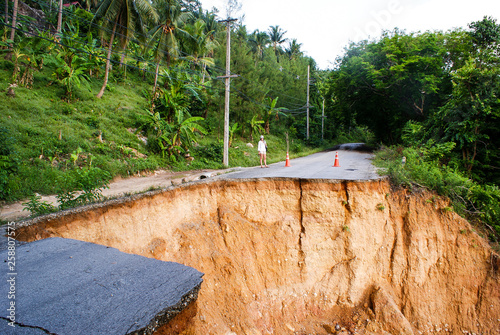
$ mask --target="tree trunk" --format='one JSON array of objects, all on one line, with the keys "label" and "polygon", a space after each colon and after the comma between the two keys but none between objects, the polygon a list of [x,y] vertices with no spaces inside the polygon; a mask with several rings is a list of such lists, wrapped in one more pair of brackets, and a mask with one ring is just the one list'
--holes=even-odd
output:
[{"label": "tree trunk", "polygon": [[59,0],[58,18],[57,25],[57,33],[59,36],[59,38],[61,33],[62,27],[62,14],[63,4],[63,0]]},{"label": "tree trunk", "polygon": [[202,82],[200,83],[204,84],[205,79],[206,67],[207,67],[205,62],[203,65],[202,80]]},{"label": "tree trunk", "polygon": [[15,34],[16,28],[16,24],[18,8],[18,0],[14,0],[13,14],[12,23],[12,27],[10,39],[13,41],[14,41]]},{"label": "tree trunk", "polygon": [[126,54],[126,45],[124,45],[122,49],[122,52],[120,60],[120,66],[123,67],[124,65],[125,58]]},{"label": "tree trunk", "polygon": [[157,84],[159,72],[160,60],[159,60],[156,65],[155,75],[154,84],[152,99],[154,100],[155,99],[155,95]]},{"label": "tree trunk", "polygon": [[113,42],[119,17],[117,16],[113,29],[109,44],[106,62],[105,73],[104,83],[96,97],[100,99],[103,95],[106,88],[109,74],[110,62],[111,55]]},{"label": "tree trunk", "polygon": [[5,23],[7,24],[9,23],[9,19],[8,15],[9,3],[8,5],[9,0],[5,0]]}]

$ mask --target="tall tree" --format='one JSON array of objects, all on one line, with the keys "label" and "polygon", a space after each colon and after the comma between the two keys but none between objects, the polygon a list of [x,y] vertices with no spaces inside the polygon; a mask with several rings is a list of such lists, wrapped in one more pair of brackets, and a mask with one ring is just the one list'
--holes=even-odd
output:
[{"label": "tall tree", "polygon": [[472,46],[470,50],[463,50],[461,57],[466,60],[461,66],[452,72],[453,90],[446,104],[437,112],[432,121],[443,140],[455,142],[462,155],[465,169],[474,177],[483,179],[486,174],[488,181],[500,184],[500,149],[499,131],[500,119],[500,103],[499,99],[500,89],[500,27],[494,19],[486,17],[482,20],[469,24],[470,31],[464,36],[463,44],[467,44],[467,34],[472,41]]},{"label": "tall tree", "polygon": [[188,55],[186,58],[193,62],[194,65],[200,64],[205,65],[214,65],[212,58],[204,57],[213,50],[214,44],[210,38],[210,32],[207,33],[205,29],[206,23],[202,20],[198,20],[190,25],[186,26],[186,31],[188,32],[189,36],[185,39],[183,44]]},{"label": "tall tree", "polygon": [[176,0],[159,0],[155,2],[155,7],[159,15],[158,24],[149,31],[150,43],[155,45],[153,47],[156,62],[155,77],[153,92],[153,97],[154,97],[157,85],[160,63],[165,55],[167,59],[167,65],[169,64],[172,56],[177,56],[179,53],[178,35],[187,35],[186,31],[182,29],[182,25],[192,17],[191,13],[182,11],[181,4]]},{"label": "tall tree", "polygon": [[267,33],[263,32],[258,31],[260,30],[255,30],[250,37],[249,41],[253,48],[253,50],[258,56],[261,60],[263,59],[264,55],[264,51],[267,46],[270,42],[271,41]]},{"label": "tall tree", "polygon": [[337,110],[345,125],[351,127],[358,124],[367,126],[375,133],[378,139],[387,143],[394,143],[400,140],[401,129],[408,120],[422,121],[443,102],[444,97],[449,91],[449,77],[446,71],[445,61],[444,57],[446,53],[442,42],[443,38],[440,34],[426,33],[418,35],[413,34],[407,35],[396,31],[392,33],[387,33],[380,41],[371,43],[364,41],[351,46],[339,63],[338,69],[332,73],[332,81]]},{"label": "tall tree", "polygon": [[150,1],[146,0],[103,0],[97,9],[94,20],[100,23],[102,33],[111,30],[109,41],[106,63],[104,83],[96,98],[102,98],[106,87],[109,75],[111,57],[114,39],[117,33],[119,34],[122,47],[126,47],[130,39],[137,30],[141,35],[145,35],[146,26],[145,21],[157,22],[158,18],[158,14],[154,9]]},{"label": "tall tree", "polygon": [[480,21],[473,22],[468,25],[471,30],[469,34],[472,38],[476,46],[481,47],[495,47],[500,41],[500,27],[492,17],[485,17]]},{"label": "tall tree", "polygon": [[[219,24],[216,18],[216,14],[206,11],[202,14],[198,18],[202,19],[205,23],[205,33],[207,34],[214,45],[216,45],[216,34],[218,30]],[[208,55],[213,58],[213,51]],[[201,8],[200,11],[201,13]]]},{"label": "tall tree", "polygon": [[281,44],[288,40],[286,39],[288,38],[283,38],[287,31],[283,31],[280,27],[276,25],[277,26],[270,26],[269,32],[268,33],[276,56],[278,57],[280,52],[281,52],[281,47],[280,49]]},{"label": "tall tree", "polygon": [[302,53],[300,50],[302,44],[297,42],[297,39],[292,39],[290,43],[289,41],[289,45],[288,48],[285,49],[286,54],[288,55],[290,60],[296,59],[298,57],[302,55]]}]

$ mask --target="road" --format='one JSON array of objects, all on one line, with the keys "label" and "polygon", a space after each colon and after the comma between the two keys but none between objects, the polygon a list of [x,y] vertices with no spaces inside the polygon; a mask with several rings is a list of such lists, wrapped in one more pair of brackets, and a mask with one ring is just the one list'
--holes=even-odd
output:
[{"label": "road", "polygon": [[[0,252],[3,279],[0,283],[0,306],[0,333],[5,335],[32,334],[69,334],[73,335],[102,334],[151,334],[150,330],[169,321],[168,316],[174,316],[197,298],[197,293],[201,285],[203,273],[193,268],[173,262],[166,262],[146,257],[122,252],[114,248],[66,238],[47,238]],[[20,324],[10,327],[7,322],[14,320]],[[31,328],[21,327],[20,323]]]},{"label": "road", "polygon": [[[108,256],[104,257],[106,262],[98,260],[104,256],[103,252],[113,252],[132,261],[141,256],[122,254],[116,250],[83,242],[61,239],[47,239],[42,241],[24,244],[16,243],[19,264],[23,264],[28,268],[40,267],[34,276],[22,277],[23,281],[19,281],[18,290],[26,295],[19,294],[20,308],[16,321],[41,328],[20,329],[19,334],[40,334],[42,328],[54,332],[81,334],[90,332],[119,333],[127,333],[131,323],[138,329],[145,327],[156,318],[159,312],[152,307],[161,304],[150,302],[151,298],[142,299],[148,303],[140,306],[130,304],[131,298],[138,295],[126,285],[136,283],[139,288],[153,286],[162,288],[163,295],[155,293],[151,294],[172,307],[177,301],[166,301],[175,293],[181,296],[194,287],[200,287],[202,273],[195,272],[195,282],[188,276],[175,277],[170,269],[151,275],[151,269],[138,271],[149,275],[139,279],[134,273],[126,278],[137,265],[122,264]],[[290,167],[286,167],[284,161],[269,165],[269,168],[254,167],[237,169],[237,171],[217,175],[220,171],[202,172],[196,179],[206,177],[214,179],[289,178],[350,180],[371,180],[380,178],[371,162],[372,154],[348,150],[322,152],[305,157],[290,160]],[[145,179],[156,185],[172,185],[172,176],[150,176],[149,179],[132,178],[111,186],[116,192],[130,189],[140,183],[143,188],[147,185]],[[116,311],[101,319],[100,309],[93,311],[89,307],[84,314],[80,313],[81,306],[92,305],[112,307],[106,309]],[[8,310],[4,310],[0,324],[0,332],[7,334],[18,334],[17,330],[13,331],[7,323]],[[0,258],[8,259],[5,225],[1,228],[0,251]],[[66,254],[60,251],[67,247],[65,243],[79,243],[83,245]],[[175,278],[164,284],[150,278],[164,278],[166,273]],[[55,249],[56,259],[47,256],[50,248]],[[94,255],[84,248],[99,248]],[[337,153],[340,167],[333,167]],[[178,290],[179,282],[186,286],[187,290]],[[80,259],[83,264],[75,268],[73,264]],[[6,282],[0,288],[5,291],[10,283]],[[147,315],[140,319],[141,323],[136,322],[142,314]],[[41,277],[50,279],[47,281],[39,281]],[[163,292],[167,286],[173,291]],[[165,266],[174,266],[163,262],[159,262]],[[71,292],[62,297],[61,292]],[[188,178],[184,176],[183,181],[188,182]],[[146,262],[141,258],[139,264]],[[32,307],[44,305],[44,308]],[[148,262],[159,261],[146,259]],[[34,250],[41,246],[42,250]],[[23,306],[28,309],[22,311]],[[159,269],[155,263],[154,268]],[[68,311],[63,313],[56,311]],[[57,244],[63,243],[62,247]]]},{"label": "road", "polygon": [[[236,172],[225,173],[228,170],[217,170],[187,171],[176,173],[164,171],[158,171],[151,175],[140,177],[132,177],[125,179],[119,178],[111,182],[108,189],[103,189],[102,195],[109,198],[144,192],[152,188],[162,188],[196,180],[209,176],[216,178],[225,178],[243,179],[250,178],[281,178],[327,179],[346,180],[371,180],[380,178],[371,162],[372,154],[368,153],[350,150],[345,150],[341,148],[337,151],[323,152],[300,158],[290,160],[291,167],[285,167],[285,161],[269,165],[269,168],[254,167],[229,169]],[[7,221],[14,221],[29,217],[30,212],[22,210],[24,201],[10,204],[0,207],[0,220]],[[56,196],[42,196],[41,201],[57,206]],[[338,151],[340,167],[333,167],[336,152]],[[350,144],[353,148],[357,144]]]},{"label": "road", "polygon": [[[316,179],[355,180],[372,180],[381,178],[371,161],[373,154],[349,150],[333,151],[323,152],[300,158],[290,160],[290,167],[285,167],[285,162],[281,162],[269,165],[269,168],[251,167],[253,168],[242,168],[238,171],[218,176],[217,178],[230,179],[269,178],[293,178]],[[338,153],[339,163],[340,167],[333,167],[336,153]]]}]

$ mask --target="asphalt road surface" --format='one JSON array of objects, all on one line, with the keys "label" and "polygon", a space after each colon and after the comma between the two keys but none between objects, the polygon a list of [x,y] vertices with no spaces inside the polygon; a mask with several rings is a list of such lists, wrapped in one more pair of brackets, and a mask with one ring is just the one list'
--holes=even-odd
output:
[{"label": "asphalt road surface", "polygon": [[[304,157],[290,160],[290,167],[285,167],[285,161],[269,165],[269,168],[254,167],[250,168],[242,168],[238,171],[218,176],[217,178],[232,179],[263,178],[281,178],[327,179],[342,180],[372,180],[381,178],[371,160],[374,156],[370,153],[339,149],[335,151],[322,152]],[[333,167],[336,153],[338,153],[338,158],[340,167]]]},{"label": "asphalt road surface", "polygon": [[[187,303],[195,300],[204,274],[193,268],[173,262],[167,262],[122,252],[114,248],[70,239],[56,238],[50,238],[15,247],[15,262],[10,258],[14,250],[5,250],[0,253],[0,261],[2,265],[2,279],[0,283],[0,334],[10,335],[25,334],[50,334],[87,335],[92,334],[121,335],[135,333],[144,334],[146,328],[153,326],[156,322],[165,323],[169,312],[174,314],[186,307]],[[10,320],[18,323],[9,325]]]}]

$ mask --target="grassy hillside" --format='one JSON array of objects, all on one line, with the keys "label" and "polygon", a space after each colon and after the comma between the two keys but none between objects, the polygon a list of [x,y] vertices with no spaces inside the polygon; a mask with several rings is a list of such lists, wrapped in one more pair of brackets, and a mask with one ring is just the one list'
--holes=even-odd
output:
[{"label": "grassy hillside", "polygon": [[[0,107],[1,144],[8,162],[12,164],[7,185],[3,191],[2,198],[9,200],[20,199],[34,193],[56,193],[66,188],[64,175],[67,171],[79,167],[98,167],[114,175],[124,175],[147,169],[153,169],[162,164],[153,157],[140,158],[136,155],[147,153],[145,146],[132,130],[138,127],[145,112],[145,99],[140,95],[146,86],[142,81],[126,80],[121,83],[115,82],[110,85],[111,89],[108,95],[102,99],[95,99],[93,92],[99,89],[97,81],[91,83],[91,91],[84,89],[77,89],[74,102],[68,103],[61,99],[64,90],[57,84],[50,81],[51,71],[47,69],[34,73],[33,88],[14,87],[15,97],[4,94],[9,87],[12,63],[3,60],[0,73],[2,96],[3,102]],[[138,150],[136,154],[131,149]]]},{"label": "grassy hillside", "polygon": [[[53,70],[46,68],[34,73],[33,88],[14,87],[15,96],[7,95],[12,73],[11,61],[1,60],[0,65],[0,86],[2,104],[0,104],[0,140],[2,169],[0,173],[0,198],[9,201],[24,199],[35,193],[54,194],[83,188],[80,182],[74,180],[74,169],[94,169],[103,179],[108,180],[118,175],[126,176],[161,168],[179,170],[187,169],[222,168],[222,111],[214,111],[210,120],[204,120],[205,127],[211,130],[206,136],[198,136],[196,145],[190,153],[194,160],[174,159],[154,153],[148,145],[146,133],[141,130],[148,120],[147,92],[151,89],[151,83],[129,70],[125,79],[121,71],[114,71],[120,78],[111,76],[107,92],[101,100],[94,97],[102,84],[101,79],[92,79],[89,89],[81,87],[76,90],[70,104],[63,99],[64,89],[58,84],[50,80]],[[248,138],[234,138],[230,152],[230,166],[250,166],[259,164],[256,148],[247,148]],[[269,162],[284,160],[286,153],[286,143],[283,135],[276,136],[270,135],[267,139],[270,149]],[[321,149],[306,148],[300,141],[294,140],[290,146],[291,156],[304,155]]]}]

